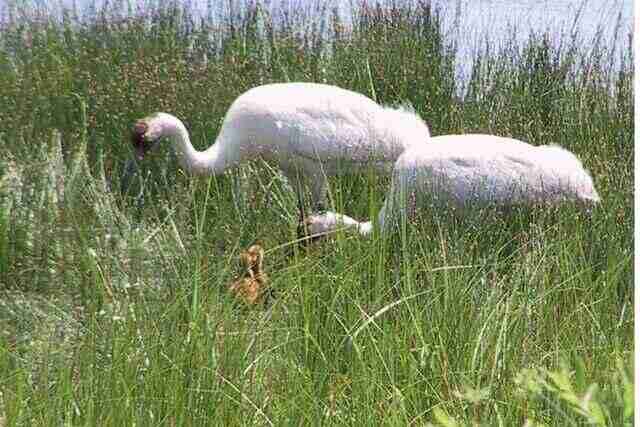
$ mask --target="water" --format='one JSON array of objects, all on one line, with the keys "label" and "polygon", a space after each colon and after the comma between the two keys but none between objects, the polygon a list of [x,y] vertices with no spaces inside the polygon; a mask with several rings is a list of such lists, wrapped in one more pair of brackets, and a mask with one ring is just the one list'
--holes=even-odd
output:
[{"label": "water", "polygon": [[[514,42],[521,45],[531,34],[549,33],[554,40],[568,40],[574,32],[586,47],[600,31],[604,45],[619,52],[627,47],[627,35],[633,28],[633,0],[431,0],[440,11],[447,40],[457,46],[457,69],[460,81],[464,82],[469,74],[473,57],[478,49],[498,51],[505,43]],[[247,4],[260,3],[274,17],[287,16],[305,27],[317,19],[328,18],[334,9],[338,10],[344,21],[348,23],[351,17],[351,12],[361,4],[361,0],[186,0],[179,2],[210,21],[224,20],[231,16],[241,15]],[[74,6],[93,14],[101,9],[106,0],[30,0],[35,9],[59,15],[61,9]],[[112,16],[123,18],[128,14],[129,1],[108,0]],[[139,0],[130,4],[136,4],[136,11],[140,12],[147,8],[154,9],[160,4],[170,4],[172,0]],[[380,0],[381,4],[394,2],[400,4],[418,0]],[[369,0],[368,4],[376,4],[377,0]]]},{"label": "water", "polygon": [[600,31],[605,45],[619,51],[627,47],[626,36],[633,28],[633,4],[631,0],[460,0],[436,0],[435,3],[440,7],[448,40],[457,42],[458,50],[457,64],[459,73],[464,76],[468,75],[472,59],[477,49],[488,46],[497,52],[505,43],[515,41],[518,45],[524,43],[531,34],[549,33],[556,40],[568,40],[574,32],[586,47]]},{"label": "water", "polygon": [[[577,35],[577,42],[587,49],[599,33],[602,40],[602,45],[615,51],[614,60],[619,62],[620,52],[628,46],[627,35],[633,30],[633,0],[431,0],[443,20],[443,28],[448,42],[456,45],[457,51],[456,65],[459,82],[464,85],[470,74],[473,59],[479,49],[484,53],[487,47],[493,52],[497,52],[508,43],[523,44],[533,34],[549,34],[552,42],[569,41],[573,35]],[[305,17],[337,7],[341,14],[348,22],[352,11],[360,4],[360,0],[336,0],[332,1],[314,0],[264,0],[264,4],[271,8],[273,17],[285,9],[287,13]],[[382,4],[410,2],[413,0],[381,0]],[[376,0],[369,0],[368,4],[376,4]]]},{"label": "water", "polygon": [[630,29],[632,24],[633,4],[631,0],[525,0],[459,0],[455,1],[437,0],[434,2],[439,5],[445,16],[445,26],[456,29],[465,34],[480,36],[488,35],[492,38],[500,40],[511,34],[511,29],[516,28],[516,33],[523,38],[532,31],[538,33],[546,31],[554,33],[570,32],[574,27],[586,38],[592,38],[599,28],[610,34],[614,31],[619,15],[621,15],[621,24]]}]

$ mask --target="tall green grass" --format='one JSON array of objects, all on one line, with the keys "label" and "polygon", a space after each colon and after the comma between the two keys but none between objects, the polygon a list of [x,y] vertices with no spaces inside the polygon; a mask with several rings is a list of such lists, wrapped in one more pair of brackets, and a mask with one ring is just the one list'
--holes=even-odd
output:
[{"label": "tall green grass", "polygon": [[[497,54],[479,54],[463,96],[456,87],[453,48],[444,41],[438,13],[426,4],[421,6],[357,7],[350,28],[335,13],[325,22],[277,19],[257,5],[216,24],[205,20],[199,26],[190,12],[167,5],[124,19],[109,16],[109,8],[90,21],[26,19],[5,23],[0,44],[0,425],[245,425],[329,424],[404,425],[632,425],[632,271],[633,127],[631,39],[621,56],[619,69],[611,67],[613,51],[600,39],[585,47],[572,40],[555,46],[548,35],[533,35],[524,46],[509,45]],[[555,142],[576,152],[593,175],[604,202],[587,216],[568,207],[540,211],[520,210],[506,217],[490,211],[474,218],[457,218],[446,212],[431,212],[392,235],[365,240],[343,233],[303,250],[295,245],[296,202],[289,187],[271,166],[257,162],[220,177],[191,178],[178,171],[170,156],[159,154],[142,166],[128,194],[119,192],[124,165],[131,155],[126,135],[133,120],[160,109],[183,117],[200,149],[212,142],[230,102],[244,90],[262,83],[299,80],[325,82],[356,90],[386,104],[410,102],[436,133],[485,132],[516,137],[538,144]],[[266,247],[266,269],[277,295],[268,308],[249,309],[235,302],[225,289],[238,273],[236,262],[240,250],[260,238]],[[367,175],[331,181],[335,209],[362,218],[377,213],[386,191],[386,180]]]}]

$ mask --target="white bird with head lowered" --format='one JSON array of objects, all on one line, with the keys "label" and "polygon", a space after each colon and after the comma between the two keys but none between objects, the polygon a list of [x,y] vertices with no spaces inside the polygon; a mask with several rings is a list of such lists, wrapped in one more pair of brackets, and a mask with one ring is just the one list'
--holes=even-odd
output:
[{"label": "white bird with head lowered", "polygon": [[156,113],[138,121],[133,127],[132,142],[139,160],[164,137],[173,144],[183,168],[190,173],[204,175],[217,175],[244,162],[258,158],[274,162],[282,171],[301,196],[305,185],[310,186],[314,210],[321,208],[325,203],[328,176],[357,172],[370,168],[382,173],[390,173],[395,161],[409,146],[426,143],[430,136],[429,127],[411,108],[392,108],[382,106],[361,94],[330,85],[310,83],[279,83],[256,87],[239,96],[232,104],[227,112],[215,143],[204,151],[197,151],[192,145],[187,129],[181,120],[167,113]]},{"label": "white bird with head lowered", "polygon": [[[551,205],[571,203],[587,209],[601,201],[591,177],[574,154],[556,145],[534,146],[518,140],[491,135],[467,134],[432,137],[428,145],[410,147],[398,159],[394,167],[391,187],[378,218],[380,229],[384,230],[404,215],[409,218],[415,217],[417,210],[452,208],[463,214],[471,208],[480,206]],[[371,221],[361,223],[345,215],[328,212],[311,216],[305,221],[310,234],[327,233],[339,227],[355,228],[363,235],[369,234],[372,229]]]}]

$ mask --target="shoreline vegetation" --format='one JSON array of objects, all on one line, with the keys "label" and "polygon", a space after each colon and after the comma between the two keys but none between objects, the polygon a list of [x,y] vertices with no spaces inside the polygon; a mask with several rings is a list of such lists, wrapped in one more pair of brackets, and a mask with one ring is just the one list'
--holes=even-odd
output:
[{"label": "shoreline vegetation", "polygon": [[[257,2],[210,27],[205,17],[198,25],[188,8],[160,2],[155,10],[123,18],[106,7],[79,25],[71,10],[58,21],[38,15],[7,14],[0,36],[0,425],[232,425],[345,424],[388,425],[631,426],[633,422],[633,58],[631,29],[617,28],[615,40],[627,40],[617,51],[598,38],[588,45],[546,34],[532,34],[524,45],[505,42],[500,50],[479,46],[464,90],[459,90],[454,61],[457,47],[444,39],[439,12],[424,1],[384,7],[356,3],[349,28],[335,14],[322,24],[309,15],[272,17]],[[163,110],[184,120],[198,149],[210,145],[232,100],[252,86],[285,80],[322,82],[358,91],[385,105],[411,104],[435,135],[476,132],[512,137],[537,145],[555,143],[575,153],[592,175],[603,202],[586,215],[567,206],[550,209],[523,209],[504,215],[489,209],[469,218],[437,210],[385,237],[377,234],[369,241],[344,232],[303,249],[296,246],[296,200],[286,182],[270,165],[256,162],[219,177],[191,178],[178,170],[169,150],[161,150],[139,168],[127,193],[120,192],[125,164],[132,156],[128,132],[136,119]],[[358,219],[375,217],[388,190],[388,179],[366,174],[331,180],[331,211],[354,213]],[[275,295],[267,308],[248,308],[236,302],[227,285],[239,277],[238,255],[258,240],[265,251],[263,265]]]}]

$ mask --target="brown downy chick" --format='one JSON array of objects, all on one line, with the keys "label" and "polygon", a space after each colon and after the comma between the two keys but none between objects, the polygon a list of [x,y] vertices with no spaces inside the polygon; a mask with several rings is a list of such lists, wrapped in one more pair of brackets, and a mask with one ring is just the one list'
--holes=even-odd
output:
[{"label": "brown downy chick", "polygon": [[263,300],[266,294],[268,278],[263,269],[264,249],[258,244],[254,244],[245,251],[241,253],[240,258],[241,267],[244,269],[243,276],[232,283],[229,289],[237,297],[243,299],[246,304],[253,305]]}]

